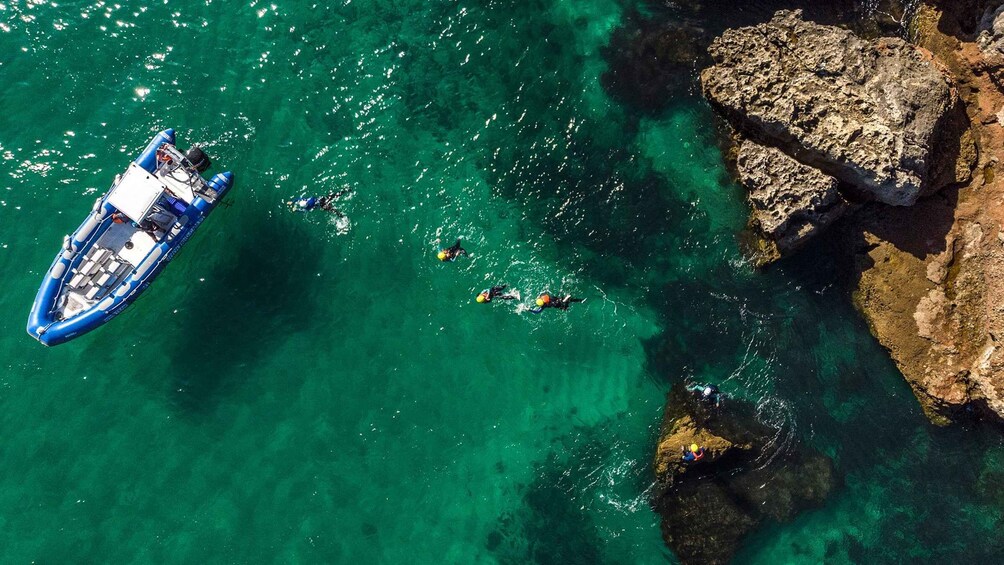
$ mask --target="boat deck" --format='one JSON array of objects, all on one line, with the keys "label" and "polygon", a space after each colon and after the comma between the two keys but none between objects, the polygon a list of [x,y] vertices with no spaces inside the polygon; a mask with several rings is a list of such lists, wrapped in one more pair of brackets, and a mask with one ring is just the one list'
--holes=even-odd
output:
[{"label": "boat deck", "polygon": [[157,240],[147,232],[141,230],[129,223],[112,224],[98,240],[94,246],[109,250],[134,267],[138,266],[154,246]]},{"label": "boat deck", "polygon": [[70,279],[65,291],[65,298],[61,303],[62,318],[67,319],[82,312],[109,294],[149,253],[158,241],[152,235],[128,223],[112,224],[90,249]]}]

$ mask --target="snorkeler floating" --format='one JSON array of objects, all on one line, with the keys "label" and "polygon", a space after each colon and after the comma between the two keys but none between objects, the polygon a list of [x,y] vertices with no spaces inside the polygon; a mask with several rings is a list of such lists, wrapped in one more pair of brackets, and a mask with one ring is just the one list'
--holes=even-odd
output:
[{"label": "snorkeler floating", "polygon": [[458,238],[453,246],[439,251],[437,257],[439,260],[444,262],[448,261],[453,262],[458,256],[468,256],[467,251],[461,247],[461,239]]},{"label": "snorkeler floating", "polygon": [[721,406],[722,400],[724,395],[720,391],[717,386],[710,384],[703,384],[695,383],[687,385],[686,389],[691,392],[695,393],[699,398],[703,402],[714,405],[716,408]]},{"label": "snorkeler floating", "polygon": [[[561,310],[567,310],[572,303],[585,301],[585,299],[567,295],[560,297],[544,292],[535,299],[536,307],[527,309],[531,312],[537,314],[548,308],[555,308]],[[496,285],[484,290],[477,294],[475,300],[480,304],[491,302],[495,299],[507,301],[521,299],[519,291],[506,292],[508,285]],[[468,253],[462,246],[460,237],[452,246],[439,250],[436,257],[442,262],[452,262],[462,256],[467,257]],[[517,308],[517,312],[524,311],[525,306],[521,304]]]},{"label": "snorkeler floating", "polygon": [[476,298],[476,302],[481,303],[491,302],[493,299],[497,298],[501,300],[513,300],[519,298],[519,292],[509,293],[505,293],[506,285],[501,285],[499,286],[494,286],[479,293]]},{"label": "snorkeler floating", "polygon": [[533,313],[539,313],[548,308],[556,308],[562,310],[567,310],[571,303],[580,302],[584,302],[586,299],[572,297],[571,295],[567,295],[563,298],[559,298],[546,292],[539,295],[535,302],[538,307],[528,310]]},{"label": "snorkeler floating", "polygon": [[287,201],[286,204],[292,211],[299,212],[308,212],[316,209],[320,209],[341,216],[345,215],[334,206],[334,202],[352,190],[346,189],[320,197],[308,196],[302,196],[298,199],[294,201]]}]

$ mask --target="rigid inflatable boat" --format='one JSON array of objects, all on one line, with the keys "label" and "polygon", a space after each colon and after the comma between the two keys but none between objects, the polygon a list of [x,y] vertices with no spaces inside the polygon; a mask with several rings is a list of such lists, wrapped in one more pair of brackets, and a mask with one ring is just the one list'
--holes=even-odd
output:
[{"label": "rigid inflatable boat", "polygon": [[223,198],[234,182],[231,172],[218,173],[206,182],[202,175],[211,164],[200,148],[193,147],[185,154],[175,147],[175,132],[170,128],[159,133],[122,174],[118,175],[107,193],[97,199],[90,214],[73,234],[65,237],[63,245],[46,275],[34,301],[27,325],[28,333],[43,344],[51,346],[66,342],[100,326],[121,312],[145,290]]}]

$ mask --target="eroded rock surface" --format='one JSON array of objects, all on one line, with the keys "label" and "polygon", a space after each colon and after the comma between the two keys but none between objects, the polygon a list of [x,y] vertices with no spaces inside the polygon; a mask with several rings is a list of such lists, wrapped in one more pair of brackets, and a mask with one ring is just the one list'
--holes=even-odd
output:
[{"label": "eroded rock surface", "polygon": [[802,164],[778,149],[764,146],[745,139],[740,145],[737,156],[737,167],[740,180],[749,192],[749,200],[752,210],[750,227],[767,242],[757,259],[764,263],[790,254],[846,212],[850,206],[838,189],[839,181],[813,168]]},{"label": "eroded rock surface", "polygon": [[[661,435],[655,461],[655,471],[658,490],[653,505],[662,517],[662,532],[665,541],[683,563],[728,563],[746,535],[765,520],[788,521],[803,509],[821,504],[835,484],[835,473],[828,458],[806,447],[781,452],[773,445],[777,432],[757,420],[754,407],[744,403],[727,400],[720,409],[707,404],[678,384],[668,395]],[[708,451],[703,460],[694,463],[681,462],[682,448],[696,442]]]},{"label": "eroded rock surface", "polygon": [[804,164],[814,167],[857,189],[862,197],[904,207],[956,180],[958,149],[952,150],[966,124],[948,76],[933,63],[929,54],[898,38],[862,39],[845,29],[802,21],[800,11],[780,11],[768,23],[725,31],[708,49],[715,63],[700,74],[704,96],[739,130],[752,138],[777,147]]},{"label": "eroded rock surface", "polygon": [[1004,4],[996,8],[987,8],[981,20],[977,40],[982,56],[980,67],[989,73],[991,78],[999,88],[1004,82]]},{"label": "eroded rock surface", "polygon": [[[776,148],[793,159],[837,178],[840,192],[856,209],[841,223],[848,253],[854,257],[855,301],[877,338],[888,350],[930,417],[938,423],[975,415],[1004,420],[1004,272],[1004,183],[998,159],[1004,152],[1004,13],[1001,1],[969,0],[965,2],[930,0],[921,4],[914,28],[918,48],[897,39],[863,40],[844,30],[801,21],[797,12],[779,12],[770,23],[726,32],[710,49],[716,64],[702,73],[704,93],[742,136]],[[786,205],[751,198],[753,205],[774,211],[762,225],[785,225]],[[758,184],[755,177],[744,173],[743,183],[756,191]],[[786,170],[783,159],[762,167]],[[775,183],[798,183],[778,176]],[[820,229],[802,229],[810,236]]]},{"label": "eroded rock surface", "polygon": [[854,299],[880,342],[886,347],[930,417],[937,422],[975,416],[1004,420],[1004,350],[1000,341],[1004,331],[1004,189],[998,158],[1004,151],[1004,131],[998,117],[1004,107],[1004,97],[993,69],[997,68],[995,47],[988,48],[986,28],[979,32],[981,14],[990,13],[997,22],[996,7],[978,1],[965,8],[947,1],[923,5],[917,22],[918,42],[930,50],[942,65],[951,71],[971,119],[973,135],[980,148],[978,174],[966,185],[906,209],[868,208],[854,217],[848,237],[858,241],[856,260],[860,272]]}]

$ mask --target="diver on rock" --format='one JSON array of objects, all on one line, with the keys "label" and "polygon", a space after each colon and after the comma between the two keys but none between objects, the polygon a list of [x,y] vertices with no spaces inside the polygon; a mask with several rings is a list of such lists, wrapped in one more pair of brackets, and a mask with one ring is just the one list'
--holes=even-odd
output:
[{"label": "diver on rock", "polygon": [[696,443],[691,445],[689,449],[687,447],[683,447],[682,462],[689,463],[700,461],[705,456],[706,452],[705,448],[701,447]]},{"label": "diver on rock", "polygon": [[571,295],[567,295],[563,298],[559,298],[546,292],[539,295],[535,302],[538,307],[528,310],[533,313],[539,313],[548,308],[556,308],[562,310],[567,310],[571,303],[580,302],[584,302],[586,299],[572,297]]},{"label": "diver on rock", "polygon": [[485,303],[490,302],[494,299],[497,298],[501,300],[513,300],[519,298],[519,293],[505,293],[506,285],[502,285],[498,286],[494,286],[489,289],[484,290],[476,296],[476,303]]},{"label": "diver on rock", "polygon": [[437,257],[439,260],[444,262],[448,261],[453,262],[458,256],[468,256],[467,252],[461,245],[461,239],[458,238],[453,246],[439,251]]}]

